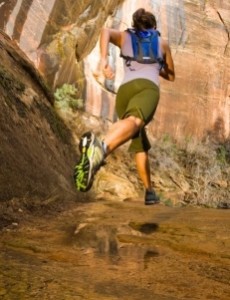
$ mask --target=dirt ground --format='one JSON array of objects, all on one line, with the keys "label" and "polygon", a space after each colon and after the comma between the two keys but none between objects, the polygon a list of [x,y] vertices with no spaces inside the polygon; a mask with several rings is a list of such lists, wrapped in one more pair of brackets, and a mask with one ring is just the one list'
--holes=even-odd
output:
[{"label": "dirt ground", "polygon": [[5,300],[31,299],[80,300],[93,300],[97,299],[110,300],[120,299],[125,300],[201,299],[226,300],[230,298],[230,219],[229,210],[221,210],[194,208],[170,207],[161,205],[144,207],[142,199],[132,199],[133,201],[121,202],[101,200],[71,206],[64,212],[54,215],[39,217],[31,217],[5,227],[0,238],[0,299]]}]

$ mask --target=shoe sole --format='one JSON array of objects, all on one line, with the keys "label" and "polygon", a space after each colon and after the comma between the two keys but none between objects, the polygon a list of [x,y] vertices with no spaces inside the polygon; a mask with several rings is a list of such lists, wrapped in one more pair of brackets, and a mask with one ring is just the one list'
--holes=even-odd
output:
[{"label": "shoe sole", "polygon": [[156,201],[145,201],[145,205],[155,205],[160,203],[160,201],[158,200],[154,200]]},{"label": "shoe sole", "polygon": [[77,190],[81,191],[82,192],[86,192],[91,188],[93,179],[92,166],[92,160],[93,154],[92,154],[90,159],[87,154],[88,149],[92,146],[95,140],[95,136],[93,133],[89,132],[88,132],[84,134],[83,134],[80,141],[79,148],[81,155],[79,161],[76,166],[75,168],[76,170],[77,165],[81,164],[82,162],[82,160],[84,160],[84,164],[88,164],[89,165],[88,176],[85,187],[79,186],[81,187],[78,187],[77,180],[77,172],[75,172],[74,177],[75,183]]}]

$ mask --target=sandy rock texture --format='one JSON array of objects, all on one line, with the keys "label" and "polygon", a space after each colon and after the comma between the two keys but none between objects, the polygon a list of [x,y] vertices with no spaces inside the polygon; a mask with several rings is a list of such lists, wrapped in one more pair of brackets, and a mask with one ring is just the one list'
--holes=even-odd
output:
[{"label": "sandy rock texture", "polygon": [[104,300],[183,300],[187,299],[214,300],[228,300],[230,296],[229,227],[229,211],[193,208],[171,208],[160,205],[152,207],[144,207],[142,199],[135,198],[133,202],[124,202],[104,201],[88,202],[78,207],[73,207],[62,214],[31,219],[26,222],[21,221],[5,228],[0,237],[0,296],[2,300],[19,299],[93,300],[97,299]]}]

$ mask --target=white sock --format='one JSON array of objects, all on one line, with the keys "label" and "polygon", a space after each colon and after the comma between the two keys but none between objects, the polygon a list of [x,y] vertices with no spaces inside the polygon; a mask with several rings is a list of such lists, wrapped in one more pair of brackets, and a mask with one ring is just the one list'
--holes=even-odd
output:
[{"label": "white sock", "polygon": [[102,143],[102,147],[104,154],[105,157],[107,153],[107,146],[105,142],[103,140]]}]

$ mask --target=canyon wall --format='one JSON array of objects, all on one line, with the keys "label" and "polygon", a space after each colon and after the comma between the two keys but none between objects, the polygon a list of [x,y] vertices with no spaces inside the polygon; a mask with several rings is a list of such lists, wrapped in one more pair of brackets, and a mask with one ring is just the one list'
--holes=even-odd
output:
[{"label": "canyon wall", "polygon": [[111,48],[111,61],[116,67],[116,75],[115,82],[106,82],[107,89],[105,88],[103,78],[97,81],[94,75],[98,60],[98,49],[96,45],[101,28],[107,20],[107,25],[123,30],[131,25],[131,15],[139,7],[150,9],[155,13],[162,37],[168,40],[171,47],[176,69],[176,81],[172,83],[161,80],[161,100],[154,120],[149,126],[149,131],[154,136],[171,135],[178,139],[186,137],[195,136],[201,139],[210,134],[221,141],[230,137],[230,77],[229,73],[230,65],[230,4],[228,0],[205,1],[201,0],[149,0],[144,2],[139,0],[95,1],[52,0],[48,1],[36,0],[10,0],[0,2],[0,27],[26,54],[45,78],[49,86],[54,89],[66,82],[77,84],[80,94],[84,95],[86,110],[91,113],[110,120],[116,119],[114,109],[115,93],[106,91],[111,88],[115,92],[122,78],[122,62],[117,51]]},{"label": "canyon wall", "polygon": [[[157,19],[158,28],[163,38],[169,41],[175,65],[176,81],[172,83],[164,80],[161,81],[161,99],[154,120],[149,126],[149,130],[153,136],[158,137],[165,135],[169,135],[179,139],[189,138],[193,136],[202,139],[211,136],[219,140],[229,139],[230,133],[230,48],[230,3],[226,1],[184,1],[180,0],[170,1],[153,1],[145,1],[144,7],[154,12]],[[108,92],[102,91],[92,75],[97,67],[95,61],[95,56],[98,57],[98,45],[86,59],[86,70],[91,76],[87,86],[87,109],[105,118],[109,112],[109,119],[114,118],[112,108],[115,96]],[[114,17],[108,20],[106,25],[123,30],[131,25],[132,14],[127,12],[133,12],[144,5],[142,1],[126,0]],[[123,76],[122,69],[123,63],[119,57],[119,52],[111,48],[110,54],[113,58],[113,64],[116,70],[116,77],[111,89],[116,91]]]},{"label": "canyon wall", "polygon": [[51,0],[47,1],[39,0],[8,0],[6,1],[0,1],[0,28],[23,50],[38,69],[45,77],[49,85],[53,88],[61,85],[66,82],[73,83],[78,82],[81,88],[84,84],[83,63],[82,59],[88,55],[95,45],[101,28],[109,15],[113,13],[117,6],[124,0],[105,0],[101,1],[85,0]]}]

